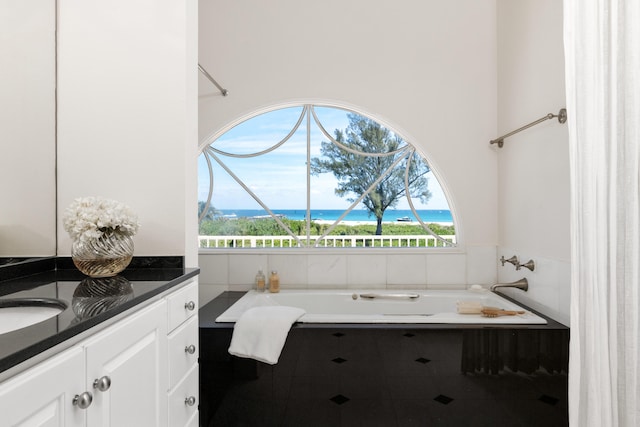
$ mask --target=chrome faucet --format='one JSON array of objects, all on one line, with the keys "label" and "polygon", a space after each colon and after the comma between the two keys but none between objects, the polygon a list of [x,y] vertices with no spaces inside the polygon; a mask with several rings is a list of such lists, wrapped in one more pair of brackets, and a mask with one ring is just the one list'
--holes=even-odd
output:
[{"label": "chrome faucet", "polygon": [[502,255],[499,261],[500,261],[503,267],[505,264],[506,263],[510,263],[515,266],[517,267],[519,265],[519,261],[517,257],[515,255],[508,259],[507,259],[503,256]]},{"label": "chrome faucet", "polygon": [[525,278],[523,278],[519,280],[511,283],[497,283],[491,286],[490,289],[494,293],[496,289],[500,287],[511,287],[520,289],[524,291],[528,291],[528,280]]}]

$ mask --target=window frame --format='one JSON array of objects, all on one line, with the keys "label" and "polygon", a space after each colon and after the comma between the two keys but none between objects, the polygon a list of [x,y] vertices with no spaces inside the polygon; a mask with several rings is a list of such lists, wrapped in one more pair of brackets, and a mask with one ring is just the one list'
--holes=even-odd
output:
[{"label": "window frame", "polygon": [[[314,107],[339,109],[349,113],[354,113],[376,122],[385,128],[400,136],[407,146],[412,147],[413,151],[426,160],[432,173],[443,193],[451,213],[452,223],[455,227],[455,242],[444,246],[430,247],[423,246],[419,247],[321,247],[315,246],[240,248],[229,247],[211,248],[198,248],[200,253],[239,254],[323,254],[365,254],[374,252],[378,254],[398,254],[398,250],[404,253],[423,253],[427,252],[446,253],[458,253],[463,252],[464,243],[462,228],[451,194],[448,188],[432,158],[425,153],[423,148],[411,142],[414,139],[405,137],[406,132],[397,131],[398,127],[391,125],[375,116],[358,107],[350,106],[322,101],[309,101],[278,104],[259,109],[241,116],[230,122],[225,126],[203,138],[199,144],[197,154],[198,158],[202,155],[203,151],[219,138],[237,126],[261,115],[288,108],[302,108],[302,117],[307,107],[313,109],[308,114],[312,116]],[[425,233],[436,235],[420,220],[425,229]],[[333,140],[331,136],[320,126],[324,135]],[[198,217],[198,226],[201,221]],[[311,190],[307,187],[307,193]],[[415,210],[411,204],[411,210]],[[309,126],[309,122],[304,125]],[[413,212],[418,217],[417,212]]]}]

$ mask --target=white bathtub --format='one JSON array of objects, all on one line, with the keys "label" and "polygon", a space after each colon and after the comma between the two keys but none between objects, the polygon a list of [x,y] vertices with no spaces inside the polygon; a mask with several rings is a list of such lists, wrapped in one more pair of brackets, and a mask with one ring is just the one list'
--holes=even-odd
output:
[{"label": "white bathtub", "polygon": [[468,301],[479,302],[484,306],[496,307],[508,310],[524,310],[521,307],[487,290],[366,290],[282,290],[276,293],[250,291],[217,318],[216,322],[236,322],[244,311],[252,307],[263,306],[290,306],[302,308],[307,313],[298,320],[304,323],[402,323],[443,324],[547,324],[546,320],[528,311],[524,314],[491,318],[484,317],[479,314],[458,314],[456,305],[458,301]]}]

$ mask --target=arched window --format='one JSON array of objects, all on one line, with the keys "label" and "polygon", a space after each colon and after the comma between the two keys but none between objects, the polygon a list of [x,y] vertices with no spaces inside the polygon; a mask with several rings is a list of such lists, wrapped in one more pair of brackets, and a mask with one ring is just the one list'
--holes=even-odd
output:
[{"label": "arched window", "polygon": [[300,105],[276,110],[256,116],[237,125],[204,147],[199,158],[199,207],[200,247],[216,248],[315,247],[439,247],[454,246],[456,241],[452,215],[442,189],[428,163],[412,145],[394,132],[368,117],[346,109],[316,105]]}]

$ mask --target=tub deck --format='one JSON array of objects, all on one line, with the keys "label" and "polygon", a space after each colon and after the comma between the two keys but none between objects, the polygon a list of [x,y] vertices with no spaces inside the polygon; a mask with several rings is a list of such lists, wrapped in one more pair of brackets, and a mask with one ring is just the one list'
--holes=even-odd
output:
[{"label": "tub deck", "polygon": [[[299,319],[299,323],[370,323],[374,324],[387,323],[412,324],[480,324],[496,325],[503,324],[547,324],[544,318],[492,292],[469,290],[363,290],[283,290],[277,293],[250,291],[216,318],[216,322],[224,323],[237,321],[248,308],[263,306],[290,306],[304,309],[307,313]],[[488,318],[478,314],[458,314],[457,309],[457,302],[476,302],[482,305],[506,310],[525,311],[524,314]]]}]

